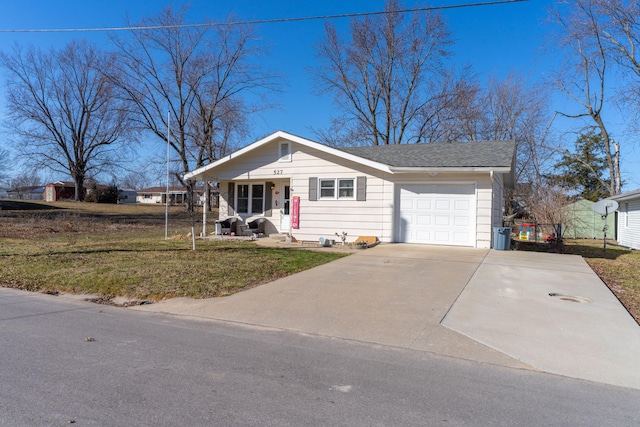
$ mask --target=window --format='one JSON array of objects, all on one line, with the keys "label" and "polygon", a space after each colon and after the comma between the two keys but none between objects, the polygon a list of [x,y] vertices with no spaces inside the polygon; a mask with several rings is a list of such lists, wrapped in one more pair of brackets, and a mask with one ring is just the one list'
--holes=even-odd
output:
[{"label": "window", "polygon": [[236,207],[237,205],[236,212],[239,214],[262,214],[264,211],[264,200],[265,196],[264,192],[265,184],[238,184],[237,186]]},{"label": "window", "polygon": [[291,156],[290,143],[286,142],[281,142],[279,148],[280,146],[280,157],[279,161],[284,162],[291,162]]},{"label": "window", "polygon": [[354,198],[354,179],[338,179],[338,198]]},{"label": "window", "polygon": [[354,198],[355,189],[354,184],[355,179],[319,179],[320,187],[320,198]]},{"label": "window", "polygon": [[249,212],[249,184],[238,184],[237,189],[237,212],[241,214],[245,212],[245,214]]},{"label": "window", "polygon": [[264,184],[252,184],[251,207],[251,213],[256,214],[263,213],[264,189]]},{"label": "window", "polygon": [[320,182],[320,198],[335,198],[335,180],[333,179],[321,179]]}]

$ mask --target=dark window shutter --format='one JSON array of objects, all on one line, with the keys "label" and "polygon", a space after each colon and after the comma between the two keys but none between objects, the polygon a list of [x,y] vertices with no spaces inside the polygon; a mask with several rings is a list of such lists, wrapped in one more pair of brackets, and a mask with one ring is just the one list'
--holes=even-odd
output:
[{"label": "dark window shutter", "polygon": [[228,210],[227,215],[231,217],[231,216],[235,216],[235,207],[234,203],[235,195],[235,185],[233,182],[229,182],[228,185],[228,197],[227,195]]},{"label": "dark window shutter", "polygon": [[275,185],[271,182],[266,182],[265,185],[265,207],[264,216],[267,217],[271,217],[272,215],[272,193],[273,191],[271,187]]},{"label": "dark window shutter", "polygon": [[366,201],[366,176],[358,176],[357,178],[356,195],[356,200],[359,201]]},{"label": "dark window shutter", "polygon": [[318,183],[318,178],[316,177],[310,177],[309,180],[309,201],[317,201],[318,199],[318,194],[317,196],[318,191],[317,187]]}]

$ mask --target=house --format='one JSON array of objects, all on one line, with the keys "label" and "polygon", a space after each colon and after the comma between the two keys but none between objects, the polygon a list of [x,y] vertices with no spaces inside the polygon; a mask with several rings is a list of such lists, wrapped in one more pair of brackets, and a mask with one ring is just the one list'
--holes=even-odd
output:
[{"label": "house", "polygon": [[[167,186],[155,186],[137,191],[136,201],[140,203],[165,204],[167,199]],[[169,186],[169,205],[178,205],[185,204],[187,199],[187,191],[185,187],[179,186]],[[199,206],[203,205],[205,201],[204,186],[196,186],[195,205]],[[217,206],[217,189],[215,186],[211,186],[210,201],[210,205],[213,207]]]},{"label": "house", "polygon": [[630,248],[640,250],[640,190],[623,193],[609,198],[619,203],[618,212],[618,220],[617,239],[619,244]]},{"label": "house", "polygon": [[[71,200],[75,199],[75,182],[67,182],[57,181],[44,185],[44,200],[48,202]],[[83,186],[86,196],[90,195],[94,189],[104,190],[110,187],[109,185],[99,184],[92,182],[85,182]]]},{"label": "house", "polygon": [[119,190],[118,200],[118,204],[135,204],[137,201],[137,191],[132,189],[121,189],[123,190]]},{"label": "house", "polygon": [[186,188],[179,186],[170,186],[167,193],[167,186],[157,186],[143,189],[137,191],[136,201],[140,203],[165,204],[167,199],[167,194],[169,194],[169,204],[173,205],[176,204],[183,204],[186,199],[187,193]]},{"label": "house", "polygon": [[594,202],[587,200],[580,200],[570,204],[565,207],[565,214],[566,219],[563,225],[563,237],[573,239],[599,239],[603,238],[603,227],[607,224],[607,236],[616,240],[616,222],[614,213],[609,214],[605,222],[601,214],[595,212],[593,209]]},{"label": "house", "polygon": [[486,248],[491,246],[493,227],[502,226],[503,190],[505,186],[512,187],[514,182],[515,143],[511,141],[405,145],[335,148],[284,132],[278,131],[210,164],[185,174],[185,178],[218,182],[220,186],[219,212],[221,220],[235,216],[245,224],[257,218],[267,218],[266,233],[290,233],[298,240],[318,241],[321,237],[335,239],[335,234],[346,232],[348,242],[360,236],[376,236],[381,242],[399,242],[464,246]]}]

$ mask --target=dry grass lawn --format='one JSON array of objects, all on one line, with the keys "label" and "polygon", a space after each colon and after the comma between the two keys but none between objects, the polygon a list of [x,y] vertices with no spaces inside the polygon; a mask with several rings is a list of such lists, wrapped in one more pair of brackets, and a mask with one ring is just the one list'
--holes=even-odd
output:
[{"label": "dry grass lawn", "polygon": [[[191,238],[164,239],[164,207],[156,205],[104,205],[89,203],[25,203],[0,201],[0,286],[19,288],[31,291],[98,294],[106,297],[123,296],[140,300],[157,300],[179,296],[202,298],[228,295],[300,271],[334,260],[345,254],[259,247],[251,242],[224,242],[198,239],[196,252],[192,251]],[[172,207],[170,213],[169,228],[171,236],[189,234],[191,220],[182,207]],[[201,217],[198,213],[196,227],[200,230]],[[213,227],[215,214],[211,218],[211,231]]]}]

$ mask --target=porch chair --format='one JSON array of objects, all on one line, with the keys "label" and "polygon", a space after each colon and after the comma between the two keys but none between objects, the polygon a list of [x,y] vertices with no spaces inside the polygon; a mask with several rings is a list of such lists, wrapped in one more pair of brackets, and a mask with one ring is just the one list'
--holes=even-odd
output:
[{"label": "porch chair", "polygon": [[265,233],[266,219],[264,218],[258,218],[254,220],[247,223],[247,233],[250,234],[264,235]]}]

